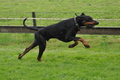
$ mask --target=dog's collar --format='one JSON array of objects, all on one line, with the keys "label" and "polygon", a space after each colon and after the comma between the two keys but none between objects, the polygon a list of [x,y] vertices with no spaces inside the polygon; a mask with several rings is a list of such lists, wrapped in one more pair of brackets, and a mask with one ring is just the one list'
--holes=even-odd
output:
[{"label": "dog's collar", "polygon": [[74,20],[75,24],[79,31],[80,31],[80,29],[79,25],[76,20],[76,17],[74,17]]}]

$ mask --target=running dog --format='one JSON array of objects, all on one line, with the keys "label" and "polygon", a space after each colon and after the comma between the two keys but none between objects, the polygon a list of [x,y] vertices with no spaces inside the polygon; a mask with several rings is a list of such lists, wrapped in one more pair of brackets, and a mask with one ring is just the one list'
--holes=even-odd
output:
[{"label": "running dog", "polygon": [[86,48],[90,48],[90,47],[86,41],[82,38],[78,37],[75,37],[78,31],[80,31],[81,26],[86,26],[86,28],[93,28],[95,24],[96,25],[97,25],[100,23],[92,19],[92,17],[88,16],[83,13],[79,16],[75,13],[76,17],[64,20],[59,22],[60,23],[53,24],[43,28],[39,28],[38,30],[38,28],[30,27],[26,26],[25,22],[27,19],[28,18],[24,19],[23,23],[24,27],[28,28],[29,29],[34,30],[36,31],[35,36],[34,42],[27,48],[26,48],[24,52],[18,56],[18,59],[20,59],[28,52],[32,49],[37,46],[39,46],[39,53],[37,59],[38,61],[42,61],[42,59],[41,58],[44,51],[46,47],[46,41],[47,41],[52,38],[55,38],[64,42],[68,42],[73,41],[75,42],[67,47],[71,48],[75,47],[78,43],[78,41],[81,41]]}]

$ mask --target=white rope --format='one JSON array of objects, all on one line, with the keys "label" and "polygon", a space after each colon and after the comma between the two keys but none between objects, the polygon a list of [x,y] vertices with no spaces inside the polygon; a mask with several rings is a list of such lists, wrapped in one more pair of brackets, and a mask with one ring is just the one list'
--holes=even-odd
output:
[{"label": "white rope", "polygon": [[[64,20],[69,18],[27,18],[29,19],[33,19],[44,20]],[[120,21],[120,19],[93,19],[96,20],[107,20],[112,21],[117,20],[115,21]],[[5,19],[22,19],[22,20],[26,18],[0,18],[0,20]]]}]

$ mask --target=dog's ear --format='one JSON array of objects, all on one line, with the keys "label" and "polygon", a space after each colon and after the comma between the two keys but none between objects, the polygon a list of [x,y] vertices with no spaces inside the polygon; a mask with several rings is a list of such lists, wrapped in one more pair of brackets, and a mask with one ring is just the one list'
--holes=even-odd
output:
[{"label": "dog's ear", "polygon": [[78,17],[77,13],[74,14]]},{"label": "dog's ear", "polygon": [[76,18],[80,19],[81,17],[82,16],[78,16],[75,12]]},{"label": "dog's ear", "polygon": [[81,16],[82,16],[86,14],[82,13]]}]

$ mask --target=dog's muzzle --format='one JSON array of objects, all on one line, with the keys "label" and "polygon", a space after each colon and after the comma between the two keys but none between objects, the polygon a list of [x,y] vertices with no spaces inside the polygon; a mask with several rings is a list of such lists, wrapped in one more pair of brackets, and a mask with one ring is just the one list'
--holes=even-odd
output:
[{"label": "dog's muzzle", "polygon": [[91,22],[86,22],[83,24],[87,27],[85,28],[94,28],[94,26],[99,24],[99,22],[95,21]]},{"label": "dog's muzzle", "polygon": [[95,25],[98,25],[100,23],[96,21],[95,20]]}]

